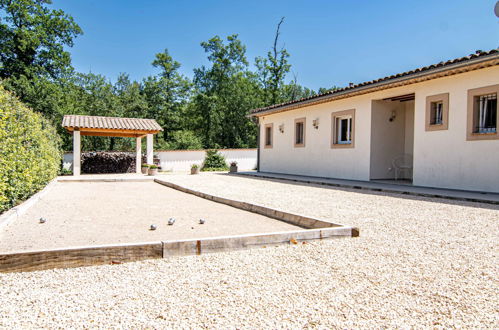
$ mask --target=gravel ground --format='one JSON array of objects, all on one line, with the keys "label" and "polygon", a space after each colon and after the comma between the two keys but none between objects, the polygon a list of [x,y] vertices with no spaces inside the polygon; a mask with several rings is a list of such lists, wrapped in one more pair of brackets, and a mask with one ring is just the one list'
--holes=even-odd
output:
[{"label": "gravel ground", "polygon": [[[36,250],[102,244],[111,244],[197,238],[254,233],[296,230],[301,228],[273,219],[210,201],[151,182],[67,182],[57,184],[37,203],[0,233],[0,252]],[[172,227],[166,223],[171,216],[177,220]],[[43,224],[39,223],[39,217],[45,217],[48,221]],[[153,231],[149,230],[151,224],[157,225],[157,230]],[[206,219],[206,224],[199,224],[199,218]]]},{"label": "gravel ground", "polygon": [[320,217],[360,227],[361,237],[199,256],[174,258],[125,264],[14,274],[0,274],[0,327],[90,327],[161,328],[165,327],[196,328],[332,328],[381,328],[385,327],[446,328],[452,327],[475,328],[499,328],[498,269],[498,248],[499,206],[377,193],[370,193],[215,174],[196,176],[170,175],[166,179],[203,191]]}]

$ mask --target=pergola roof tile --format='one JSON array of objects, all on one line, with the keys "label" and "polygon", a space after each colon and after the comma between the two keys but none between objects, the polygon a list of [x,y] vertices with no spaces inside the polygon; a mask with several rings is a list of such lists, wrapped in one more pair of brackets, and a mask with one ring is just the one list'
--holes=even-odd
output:
[{"label": "pergola roof tile", "polygon": [[153,119],[129,118],[110,117],[98,116],[67,115],[66,115],[63,118],[62,126],[68,129],[83,129],[88,128],[95,129],[118,130],[148,131],[161,131],[163,130],[159,124]]}]

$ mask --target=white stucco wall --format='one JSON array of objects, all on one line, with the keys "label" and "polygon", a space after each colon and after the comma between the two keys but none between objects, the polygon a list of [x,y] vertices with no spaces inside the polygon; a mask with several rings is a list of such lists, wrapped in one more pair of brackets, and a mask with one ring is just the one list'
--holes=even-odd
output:
[{"label": "white stucco wall", "polygon": [[[178,172],[190,171],[191,165],[196,164],[201,165],[205,157],[205,150],[175,150],[173,151],[160,151],[154,152],[155,157],[159,157],[162,170]],[[237,161],[239,171],[252,170],[256,168],[257,162],[257,149],[220,149],[220,153],[225,156],[228,164],[233,161]],[[71,169],[72,165],[72,153],[64,153],[63,164],[64,168]],[[135,155],[135,153],[130,153],[130,155]]]},{"label": "white stucco wall", "polygon": [[[499,84],[499,66],[494,67],[471,72],[418,84],[416,92],[416,100],[414,146],[415,153],[414,164],[414,184],[428,186],[468,190],[499,192],[499,140],[486,140],[466,141],[467,112],[467,91],[470,89]],[[425,121],[424,114],[426,96],[441,93],[449,93],[449,125],[448,130],[426,132],[424,128]]]},{"label": "white stucco wall", "polygon": [[[499,84],[499,66],[488,68],[354,97],[260,117],[261,132],[260,170],[265,172],[286,173],[312,176],[364,180],[370,180],[371,118],[371,101],[415,92],[414,111],[414,118],[405,118],[407,126],[413,119],[414,129],[412,142],[406,127],[405,149],[414,149],[414,161],[413,184],[423,186],[495,192],[499,192],[499,140],[466,141],[467,104],[467,89]],[[356,108],[355,147],[350,149],[331,149],[331,112]],[[449,92],[449,129],[441,131],[425,131],[425,106],[426,96]],[[307,117],[305,148],[295,148],[293,144],[294,134],[294,119]],[[264,126],[268,123],[274,123],[274,137],[273,148],[263,148]],[[319,118],[319,129],[313,129],[312,120]],[[278,127],[284,123],[284,133],[280,133]]]},{"label": "white stucco wall", "polygon": [[[361,180],[369,180],[370,103],[370,98],[364,97],[342,100],[276,114],[269,116],[261,117],[261,129],[260,170],[266,172],[287,173],[311,176],[330,177]],[[331,149],[331,112],[356,108],[355,148],[348,149]],[[294,119],[306,116],[305,147],[299,148],[294,148]],[[274,134],[273,148],[263,148],[264,132],[263,127],[268,123],[273,123]],[[311,122],[315,119],[319,119],[319,129],[314,129]],[[284,133],[279,132],[279,127],[284,124]]]}]

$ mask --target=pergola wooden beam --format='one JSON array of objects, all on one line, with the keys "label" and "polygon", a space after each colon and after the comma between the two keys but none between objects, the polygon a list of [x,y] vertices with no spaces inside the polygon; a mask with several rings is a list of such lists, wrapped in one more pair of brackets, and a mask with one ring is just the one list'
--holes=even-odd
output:
[{"label": "pergola wooden beam", "polygon": [[143,136],[147,137],[146,149],[147,163],[153,164],[153,135],[158,133],[163,130],[155,120],[151,119],[129,118],[108,117],[94,116],[88,116],[66,115],[63,120],[62,126],[73,135],[73,175],[80,175],[81,157],[81,136],[127,137],[136,138],[136,172],[141,173],[141,140]]}]

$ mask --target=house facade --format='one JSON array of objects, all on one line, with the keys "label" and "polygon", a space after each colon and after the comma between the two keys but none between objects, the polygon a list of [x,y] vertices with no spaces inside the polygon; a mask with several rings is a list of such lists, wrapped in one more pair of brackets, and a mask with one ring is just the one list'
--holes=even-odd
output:
[{"label": "house facade", "polygon": [[259,125],[259,171],[364,181],[402,179],[421,186],[491,192],[499,193],[499,120],[497,102],[499,91],[499,50],[492,50],[445,62],[373,81],[360,84],[305,99],[253,110],[251,115],[257,117]]}]

